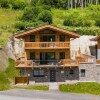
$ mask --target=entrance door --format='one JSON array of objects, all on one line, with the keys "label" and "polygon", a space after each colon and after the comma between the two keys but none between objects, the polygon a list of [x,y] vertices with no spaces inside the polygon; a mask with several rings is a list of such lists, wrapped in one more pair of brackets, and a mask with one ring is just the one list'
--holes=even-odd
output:
[{"label": "entrance door", "polygon": [[50,70],[50,82],[55,82],[56,80],[56,71],[54,70]]}]

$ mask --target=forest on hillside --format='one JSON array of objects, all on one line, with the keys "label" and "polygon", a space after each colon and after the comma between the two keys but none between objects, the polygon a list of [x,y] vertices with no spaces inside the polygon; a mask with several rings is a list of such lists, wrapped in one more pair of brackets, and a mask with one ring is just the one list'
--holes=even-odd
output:
[{"label": "forest on hillside", "polygon": [[[100,0],[0,0],[0,39],[0,45],[2,45],[6,43],[5,40],[7,40],[7,38],[15,33],[17,33],[21,31],[24,31],[33,27],[45,24],[52,24],[59,27],[66,29],[70,31],[76,32],[80,34],[81,35],[96,35],[100,33]],[[5,33],[7,34],[2,34]]]}]

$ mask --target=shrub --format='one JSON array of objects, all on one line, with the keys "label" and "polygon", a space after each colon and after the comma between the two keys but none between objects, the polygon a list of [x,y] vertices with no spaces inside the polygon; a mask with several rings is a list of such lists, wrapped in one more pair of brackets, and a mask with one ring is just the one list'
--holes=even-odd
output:
[{"label": "shrub", "polygon": [[24,9],[26,7],[26,3],[22,0],[15,0],[11,2],[13,10],[14,9]]},{"label": "shrub", "polygon": [[9,0],[0,0],[0,6],[3,8],[9,8],[9,4],[10,6]]},{"label": "shrub", "polygon": [[39,8],[37,7],[33,7],[31,8],[26,8],[23,15],[22,19],[25,20],[29,20],[27,21],[31,20],[35,21],[38,16],[39,12]]},{"label": "shrub", "polygon": [[68,17],[63,21],[63,25],[68,26],[77,26],[75,27],[79,26],[83,26],[88,27],[95,25],[95,21],[91,19],[91,17],[85,13],[79,14],[79,12],[73,12],[75,13],[71,12],[73,13],[68,15],[70,16],[66,16]]},{"label": "shrub", "polygon": [[95,13],[94,13],[91,15],[93,20],[95,21],[96,26],[100,26],[100,15],[99,11]]},{"label": "shrub", "polygon": [[38,0],[31,0],[30,4],[33,6],[36,6],[38,2]]},{"label": "shrub", "polygon": [[40,13],[38,18],[40,18],[38,19],[49,24],[53,23],[52,22],[52,16],[50,11],[44,10],[46,11],[43,11]]},{"label": "shrub", "polygon": [[26,24],[24,22],[18,21],[20,22],[16,22],[15,27],[16,28],[20,30],[24,30],[26,28]]},{"label": "shrub", "polygon": [[42,7],[44,10],[48,10],[51,11],[51,7],[47,5],[45,5]]},{"label": "shrub", "polygon": [[73,25],[71,21],[68,19],[66,19],[63,21],[63,25],[66,26],[72,26]]}]

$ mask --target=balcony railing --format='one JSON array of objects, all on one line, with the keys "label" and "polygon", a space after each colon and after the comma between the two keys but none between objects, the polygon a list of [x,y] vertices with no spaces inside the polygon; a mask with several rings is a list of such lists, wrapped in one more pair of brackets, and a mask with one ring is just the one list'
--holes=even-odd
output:
[{"label": "balcony railing", "polygon": [[66,48],[70,48],[70,43],[68,42],[25,42],[25,49],[47,49],[45,48],[50,49],[59,49]]},{"label": "balcony railing", "polygon": [[33,61],[31,60],[24,60],[20,61],[22,60],[17,60],[16,63],[16,68],[22,68],[20,67],[25,68],[23,67],[28,68],[33,67]]},{"label": "balcony railing", "polygon": [[39,67],[44,66],[59,66],[66,67],[79,66],[79,61],[78,60],[74,60],[64,59],[62,60],[33,60],[19,61],[21,60],[16,61],[16,68],[27,68],[38,67],[41,66]]},{"label": "balcony railing", "polygon": [[77,60],[73,60],[66,59],[62,60],[62,65],[67,66],[79,66],[79,61]]},{"label": "balcony railing", "polygon": [[54,65],[52,66],[57,65],[61,65],[61,62],[63,61],[59,60],[33,60],[34,66],[45,65],[52,65],[50,66]]}]

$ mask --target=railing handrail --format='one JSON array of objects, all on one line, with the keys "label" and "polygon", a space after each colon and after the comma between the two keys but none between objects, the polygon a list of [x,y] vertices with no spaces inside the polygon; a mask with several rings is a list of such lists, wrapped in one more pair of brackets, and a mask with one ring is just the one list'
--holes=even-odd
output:
[{"label": "railing handrail", "polygon": [[69,42],[23,42],[26,43],[71,43]]},{"label": "railing handrail", "polygon": [[[31,66],[32,68],[33,64],[33,61],[31,60],[18,60],[16,61],[16,65],[17,67],[19,64],[19,67],[22,62],[25,66],[23,67]],[[21,64],[21,66],[22,66],[22,65]]]}]

